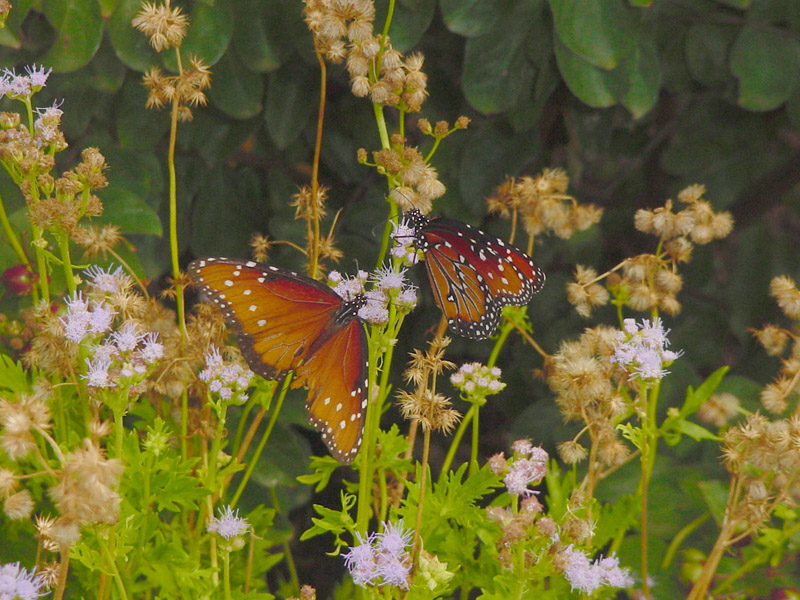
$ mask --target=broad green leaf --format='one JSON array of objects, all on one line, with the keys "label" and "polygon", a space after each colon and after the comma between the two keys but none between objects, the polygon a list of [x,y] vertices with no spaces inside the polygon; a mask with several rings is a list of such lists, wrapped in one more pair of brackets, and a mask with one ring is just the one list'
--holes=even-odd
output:
[{"label": "broad green leaf", "polygon": [[697,441],[703,440],[703,439],[720,441],[718,436],[707,429],[690,421],[682,419],[678,421],[677,430]]},{"label": "broad green leaf", "polygon": [[105,38],[93,59],[87,67],[90,74],[88,80],[89,84],[95,89],[101,92],[110,94],[119,91],[124,81],[126,69],[115,54],[112,47],[107,38]]},{"label": "broad green leaf", "polygon": [[539,9],[541,2],[534,0],[521,0],[514,5],[513,10],[505,15],[488,34],[468,39],[466,44],[462,79],[462,88],[467,99],[473,107],[486,114],[502,112],[516,106],[534,83],[535,69],[526,55],[526,37],[533,21],[543,15]]},{"label": "broad green leaf", "polygon": [[[199,2],[195,3],[190,18],[190,26],[181,46],[181,53],[184,58],[193,55],[201,58],[206,66],[212,66],[216,64],[228,48],[233,32],[233,19],[232,0],[218,0],[212,5]],[[177,60],[174,52],[168,52],[162,55],[165,66],[172,72],[177,72]],[[212,68],[212,81],[214,72]]]},{"label": "broad green leaf", "polygon": [[69,72],[74,71],[88,64],[99,47],[102,39],[104,24],[97,2],[81,0],[46,0],[43,5],[43,13],[58,33],[56,40],[42,59],[42,63],[53,68],[54,72]]},{"label": "broad green leaf", "polygon": [[597,108],[603,108],[615,104],[616,98],[614,84],[608,72],[587,62],[568,48],[557,39],[555,39],[554,47],[557,64],[567,86],[576,97],[589,106]]},{"label": "broad green leaf", "polygon": [[550,0],[555,29],[559,37],[567,48],[592,65],[609,70],[614,68],[629,54],[635,49],[639,36],[639,11],[630,7],[622,0],[593,0],[589,2],[585,0]]},{"label": "broad green leaf", "polygon": [[149,43],[148,37],[131,25],[132,20],[140,10],[142,5],[140,0],[119,0],[117,5],[108,22],[108,34],[115,52],[121,61],[127,66],[136,71],[142,72],[159,63],[158,55]]},{"label": "broad green leaf", "polygon": [[281,64],[288,53],[287,49],[289,45],[284,38],[285,32],[281,27],[283,12],[279,3],[273,2],[260,2],[256,0],[238,0],[234,5],[234,33],[232,44],[241,61],[246,68],[256,72],[270,72],[276,70]]},{"label": "broad green leaf", "polygon": [[228,115],[237,119],[247,119],[255,116],[261,111],[264,94],[264,81],[262,76],[245,68],[239,59],[236,53],[229,49],[216,65],[214,77],[214,83],[208,91],[208,96],[212,103]]},{"label": "broad green leaf", "polygon": [[751,3],[751,0],[717,0],[718,3],[734,7],[735,8],[745,9],[749,7]]},{"label": "broad green leaf", "polygon": [[116,135],[120,145],[125,148],[132,149],[153,149],[169,130],[169,114],[167,110],[146,109],[147,91],[142,85],[140,75],[132,74],[125,82],[118,98],[118,109],[115,114]]},{"label": "broad green leaf", "polygon": [[696,390],[690,386],[687,391],[686,398],[681,409],[681,414],[685,416],[691,415],[695,412],[704,404],[705,404],[720,384],[729,369],[728,365],[715,370]]},{"label": "broad green leaf", "polygon": [[753,25],[743,27],[731,50],[731,70],[739,80],[739,105],[747,110],[760,111],[772,110],[778,107],[788,99],[796,87],[800,65],[800,44],[794,39],[787,36],[777,35],[775,31]]},{"label": "broad green leaf", "polygon": [[[435,0],[396,0],[390,31],[391,42],[394,48],[402,52],[408,52],[414,48],[428,28],[433,18],[435,7]],[[376,0],[376,14],[375,23],[383,23],[389,4],[388,0]]]},{"label": "broad green leaf", "polygon": [[222,174],[219,169],[210,172],[204,184],[199,190],[192,209],[192,248],[196,255],[247,256],[250,236],[264,225],[261,213],[261,191],[257,179],[249,171]]},{"label": "broad green leaf", "polygon": [[161,236],[162,232],[161,221],[153,208],[138,196],[123,188],[105,190],[102,196],[104,207],[103,214],[95,219],[99,222],[113,224],[119,226],[122,233],[127,234],[147,234]]},{"label": "broad green leaf", "polygon": [[290,64],[269,75],[264,115],[268,132],[278,148],[284,149],[300,135],[315,110],[318,96],[317,81],[310,69],[297,64]]},{"label": "broad green leaf", "polygon": [[712,516],[718,525],[722,523],[728,494],[727,486],[718,480],[709,480],[707,481],[701,481],[697,484]]},{"label": "broad green leaf", "polygon": [[623,105],[629,110],[635,119],[639,119],[650,111],[658,99],[661,77],[659,58],[654,44],[651,39],[646,39],[641,42],[635,52],[630,55],[619,68],[624,70],[624,75],[627,80],[627,88],[624,94],[619,99]]},{"label": "broad green leaf", "polygon": [[0,28],[0,46],[3,46],[19,50],[22,46],[20,34],[20,28],[24,20],[31,8],[34,0],[18,0],[13,3],[12,9],[8,15],[5,23],[5,27]]},{"label": "broad green leaf", "polygon": [[731,45],[740,29],[738,27],[720,24],[704,23],[699,23],[691,26],[686,34],[685,43],[685,49],[686,63],[693,78],[705,85],[718,86],[724,84],[730,76],[728,66],[728,58]]},{"label": "broad green leaf", "polygon": [[440,0],[439,4],[445,24],[450,31],[459,35],[469,38],[488,33],[499,19],[503,19],[504,14],[508,12],[509,0]]}]

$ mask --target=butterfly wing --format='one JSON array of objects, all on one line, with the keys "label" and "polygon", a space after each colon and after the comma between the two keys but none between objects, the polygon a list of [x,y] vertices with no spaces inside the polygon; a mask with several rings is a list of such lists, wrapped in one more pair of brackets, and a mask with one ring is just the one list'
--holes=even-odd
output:
[{"label": "butterfly wing", "polygon": [[426,266],[436,302],[441,308],[451,327],[460,334],[471,339],[482,339],[493,333],[500,321],[502,307],[506,305],[524,305],[542,288],[545,278],[543,271],[523,252],[495,237],[462,222],[449,219],[435,219],[420,227],[417,234],[421,239],[420,245],[425,254]]},{"label": "butterfly wing", "polygon": [[307,404],[310,422],[323,433],[323,438],[334,456],[343,462],[350,462],[358,450],[363,422],[366,359],[368,355],[366,339],[352,303],[347,303],[326,285],[288,270],[253,262],[216,258],[195,260],[189,266],[189,273],[201,292],[209,297],[222,311],[227,323],[236,332],[243,355],[253,371],[267,378],[280,377],[284,371],[295,370],[297,377],[294,386],[305,385],[310,389]]},{"label": "butterfly wing", "polygon": [[302,364],[296,369],[297,383],[305,385],[308,389],[306,404],[309,414],[309,420],[319,431],[335,458],[345,464],[350,464],[360,448],[367,397],[367,344],[364,331],[358,319],[354,319],[331,336]]}]

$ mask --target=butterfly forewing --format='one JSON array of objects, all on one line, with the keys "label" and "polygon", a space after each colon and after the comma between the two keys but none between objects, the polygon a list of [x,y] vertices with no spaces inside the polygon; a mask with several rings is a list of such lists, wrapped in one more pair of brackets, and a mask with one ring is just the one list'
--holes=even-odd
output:
[{"label": "butterfly forewing", "polygon": [[[367,351],[364,333],[356,314],[333,290],[321,283],[288,270],[252,262],[210,258],[190,263],[189,272],[201,292],[209,297],[222,310],[227,322],[236,332],[243,354],[252,370],[267,378],[280,377],[285,371],[294,370],[297,375],[294,386],[307,385],[309,392],[307,403],[310,422],[323,433],[323,438],[334,456],[343,462],[350,462],[358,450],[363,422],[363,394]],[[329,405],[342,407],[339,412],[326,409]],[[340,426],[344,417],[345,427]]]},{"label": "butterfly forewing", "polygon": [[424,252],[430,281],[437,303],[444,313],[451,327],[464,336],[475,339],[485,338],[493,332],[499,323],[503,305],[525,305],[544,284],[544,274],[527,255],[499,239],[459,221],[448,219],[427,220],[418,213],[411,217],[417,231],[417,244]]}]

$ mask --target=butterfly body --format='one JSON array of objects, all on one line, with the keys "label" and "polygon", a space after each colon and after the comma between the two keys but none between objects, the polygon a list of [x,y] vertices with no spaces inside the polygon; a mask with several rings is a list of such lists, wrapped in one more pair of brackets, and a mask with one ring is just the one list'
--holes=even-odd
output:
[{"label": "butterfly body", "polygon": [[413,209],[404,214],[405,223],[415,231],[414,246],[424,254],[427,272],[437,305],[441,308],[451,328],[461,335],[473,339],[484,339],[494,332],[500,321],[503,305],[526,305],[545,282],[544,272],[525,254],[513,246],[474,227],[456,220],[443,218],[429,219]]},{"label": "butterfly body", "polygon": [[269,379],[281,378],[290,369],[296,373],[291,387],[308,387],[307,405],[309,422],[320,431],[333,456],[344,463],[350,463],[359,449],[366,405],[367,375],[367,342],[357,311],[364,302],[363,296],[346,301],[324,284],[289,270],[253,262],[218,258],[194,260],[189,266],[189,273],[200,291],[221,309],[226,321],[236,334],[244,357],[253,371]]}]

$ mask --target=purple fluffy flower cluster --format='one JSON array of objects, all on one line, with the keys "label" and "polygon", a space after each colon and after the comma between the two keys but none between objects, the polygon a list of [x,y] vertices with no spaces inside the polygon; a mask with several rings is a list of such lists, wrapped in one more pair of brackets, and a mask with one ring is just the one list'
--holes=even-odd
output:
[{"label": "purple fluffy flower cluster", "polygon": [[497,367],[489,367],[477,362],[463,364],[450,378],[451,383],[458,389],[468,395],[472,395],[484,398],[489,395],[495,394],[501,391],[506,385],[500,380],[501,370]]},{"label": "purple fluffy flower cluster", "polygon": [[26,74],[18,74],[12,69],[5,69],[0,79],[0,98],[7,96],[11,98],[28,98],[34,93],[42,89],[46,84],[52,69],[47,69],[43,66],[38,67],[34,65],[26,67]]},{"label": "purple fluffy flower cluster", "polygon": [[498,455],[501,460],[493,458],[489,460],[493,471],[499,474],[505,473],[503,481],[508,490],[509,494],[525,497],[538,493],[528,487],[532,483],[540,482],[547,474],[548,453],[541,447],[535,446],[528,440],[516,440],[512,445],[515,455],[512,461],[506,462],[502,455]]},{"label": "purple fluffy flower cluster", "polygon": [[199,373],[198,378],[208,384],[209,391],[218,394],[220,398],[238,403],[244,403],[248,397],[246,392],[254,376],[253,372],[241,363],[225,361],[217,348],[213,345],[206,355],[206,368]]},{"label": "purple fluffy flower cluster", "polygon": [[60,320],[64,327],[64,338],[79,344],[85,344],[89,355],[86,359],[87,371],[83,376],[90,388],[113,388],[119,383],[132,384],[142,380],[151,369],[164,355],[164,347],[158,340],[158,334],[154,332],[145,332],[136,320],[125,320],[114,329],[117,313],[107,299],[115,294],[121,293],[131,285],[130,280],[120,268],[108,271],[95,267],[86,271],[89,278],[87,298],[79,291],[66,300],[67,312]]},{"label": "purple fluffy flower cluster", "polygon": [[573,590],[578,590],[585,594],[591,594],[600,587],[607,586],[618,588],[626,588],[632,586],[634,582],[628,569],[620,568],[617,556],[602,557],[593,561],[583,552],[570,545],[563,551],[567,562],[563,572]]},{"label": "purple fluffy flower cluster", "polygon": [[42,578],[35,574],[35,570],[29,571],[21,567],[19,563],[10,563],[12,564],[0,565],[0,600],[33,600],[47,593],[41,590],[45,586]]},{"label": "purple fluffy flower cluster", "polygon": [[[347,301],[352,301],[359,297],[363,297],[364,301],[358,310],[358,316],[367,323],[379,325],[387,322],[389,318],[389,303],[393,304],[400,310],[408,312],[416,306],[417,302],[416,288],[408,284],[405,277],[405,270],[395,271],[389,267],[383,267],[371,275],[360,269],[355,277],[347,277],[336,271],[331,271],[328,276],[328,283],[338,295]],[[374,285],[370,290],[366,289],[366,282],[371,279]]]},{"label": "purple fluffy flower cluster", "polygon": [[666,349],[669,344],[667,337],[669,330],[664,329],[660,318],[655,318],[651,320],[644,319],[640,327],[634,319],[624,319],[624,330],[617,334],[614,354],[610,359],[612,363],[617,363],[629,372],[631,378],[640,378],[646,381],[652,381],[659,380],[669,372],[663,367],[671,363],[683,353],[675,352]]},{"label": "purple fluffy flower cluster", "polygon": [[371,585],[391,585],[405,590],[409,589],[408,578],[412,562],[411,556],[407,549],[411,542],[412,536],[412,531],[404,531],[402,520],[397,523],[385,522],[383,533],[371,533],[365,539],[360,534],[356,534],[358,544],[352,547],[343,556],[346,566],[357,585],[364,587]]}]

